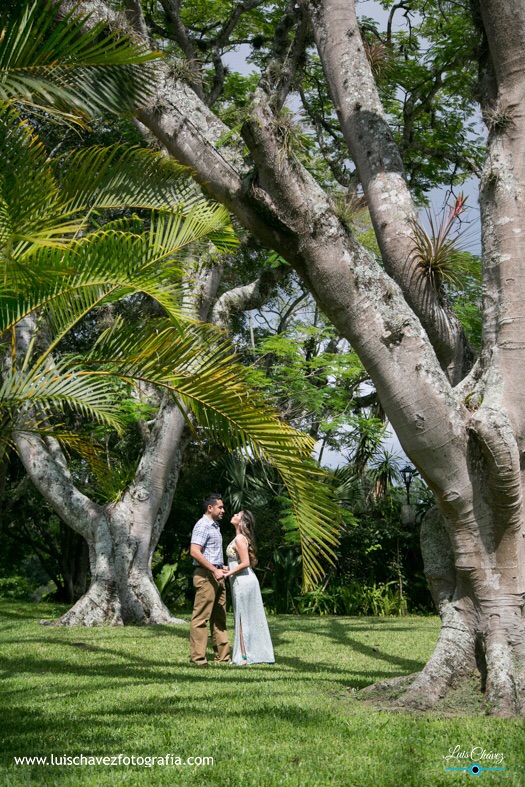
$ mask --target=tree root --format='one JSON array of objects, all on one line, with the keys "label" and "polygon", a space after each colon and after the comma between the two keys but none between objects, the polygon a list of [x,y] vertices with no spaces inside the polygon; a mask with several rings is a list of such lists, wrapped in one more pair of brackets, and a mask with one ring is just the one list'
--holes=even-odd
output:
[{"label": "tree root", "polygon": [[[467,682],[476,679],[479,699],[476,704],[488,714],[500,717],[525,716],[525,676],[521,640],[513,641],[504,629],[491,629],[476,638],[465,624],[460,611],[451,602],[442,606],[442,627],[436,648],[424,669],[417,673],[379,682],[362,690],[359,694],[360,698],[388,704],[389,708],[425,711],[448,706],[443,701],[450,692],[463,686],[468,689]],[[484,691],[483,703],[479,702]],[[461,698],[468,696],[461,692]]]},{"label": "tree root", "polygon": [[144,582],[136,583],[134,588],[126,584],[125,601],[121,602],[114,588],[105,585],[99,582],[94,582],[86,593],[77,603],[56,621],[40,620],[41,625],[60,626],[83,626],[87,627],[102,626],[115,626],[127,624],[144,625],[183,624],[187,621],[173,617],[162,601],[155,586],[149,587]]},{"label": "tree root", "polygon": [[91,585],[86,594],[79,599],[76,604],[57,620],[53,621],[43,620],[40,624],[55,626],[112,626],[123,625],[122,611],[120,602],[115,592],[96,582]]},{"label": "tree root", "polygon": [[415,673],[409,675],[388,679],[378,682],[362,689],[359,693],[359,698],[366,700],[383,700],[392,701],[398,698],[399,694],[411,685],[419,673]]},{"label": "tree root", "polygon": [[[462,678],[470,677],[476,671],[475,650],[475,639],[465,624],[460,614],[451,603],[442,603],[442,626],[436,647],[430,659],[421,672],[395,679],[381,682],[369,688],[369,694],[374,690],[381,691],[381,685],[385,684],[385,693],[394,691],[398,695],[393,703],[393,707],[429,710],[435,707],[451,688],[455,687]],[[406,689],[401,694],[395,689]]]}]

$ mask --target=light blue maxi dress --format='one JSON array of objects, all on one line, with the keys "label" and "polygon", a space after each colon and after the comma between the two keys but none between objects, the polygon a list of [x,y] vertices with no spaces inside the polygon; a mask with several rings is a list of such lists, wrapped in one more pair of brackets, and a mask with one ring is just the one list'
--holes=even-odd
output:
[{"label": "light blue maxi dress", "polygon": [[[264,608],[258,580],[253,570],[249,567],[230,577],[235,624],[235,631],[233,653],[231,663],[237,665],[260,663],[275,663],[273,648]],[[241,563],[233,540],[226,549],[229,571],[235,568]],[[246,660],[242,659],[241,636],[241,628],[246,656]]]}]

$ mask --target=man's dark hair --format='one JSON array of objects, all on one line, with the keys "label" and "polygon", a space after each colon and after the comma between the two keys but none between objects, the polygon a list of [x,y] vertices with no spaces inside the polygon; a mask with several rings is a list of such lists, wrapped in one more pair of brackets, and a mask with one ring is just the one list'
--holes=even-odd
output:
[{"label": "man's dark hair", "polygon": [[207,513],[208,506],[214,506],[218,503],[216,502],[224,500],[222,494],[218,493],[211,493],[203,502],[203,513]]}]

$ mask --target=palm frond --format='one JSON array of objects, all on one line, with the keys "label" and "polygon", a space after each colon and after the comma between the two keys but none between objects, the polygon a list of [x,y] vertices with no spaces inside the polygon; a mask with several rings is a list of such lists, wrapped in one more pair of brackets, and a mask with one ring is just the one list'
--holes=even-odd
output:
[{"label": "palm frond", "polygon": [[3,165],[0,181],[0,196],[2,204],[2,211],[0,217],[4,252],[20,258],[28,244],[31,245],[33,236],[43,238],[50,242],[58,235],[64,235],[76,230],[77,226],[64,226],[64,211],[60,204],[58,187],[48,162],[45,148],[30,128],[27,122],[23,122],[18,113],[6,106],[0,106],[0,155]]},{"label": "palm frond", "polygon": [[149,209],[162,208],[187,212],[195,202],[202,201],[202,197],[189,178],[190,170],[164,154],[148,149],[117,144],[109,147],[93,147],[72,152],[63,161],[57,162],[56,172],[62,198],[71,212],[84,211],[88,209],[112,209],[130,206]]},{"label": "palm frond", "polygon": [[232,248],[236,241],[225,207],[206,202],[190,183],[187,170],[166,157],[145,149],[123,147],[93,148],[74,154],[52,167],[42,144],[14,110],[0,106],[0,156],[5,165],[4,173],[0,177],[0,236],[3,240],[4,252],[22,262],[42,246],[62,250],[74,236],[88,231],[89,212],[94,210],[122,208],[126,207],[170,210],[176,212],[178,219],[163,223],[162,229],[152,235],[152,248],[169,246],[174,249],[196,242],[205,237],[221,251]]},{"label": "palm frond", "polygon": [[35,108],[40,108],[71,122],[81,122],[81,118],[102,110],[107,110],[120,113],[143,101],[150,92],[154,76],[150,61],[158,56],[148,50],[146,46],[107,30],[104,22],[97,23],[88,30],[85,26],[86,17],[82,17],[75,10],[59,19],[60,3],[56,0],[45,2],[38,0],[14,0],[7,4],[0,17],[2,40],[0,51],[0,101],[10,103],[23,103]]},{"label": "palm frond", "polygon": [[197,204],[186,216],[161,212],[152,218],[150,231],[137,236],[129,232],[102,229],[71,243],[66,249],[36,249],[30,259],[29,273],[24,278],[23,267],[0,263],[0,296],[4,302],[0,315],[0,336],[30,313],[46,308],[48,319],[53,327],[54,340],[48,351],[52,351],[70,329],[94,308],[136,292],[141,292],[155,300],[178,323],[183,312],[180,297],[183,289],[181,271],[176,262],[177,255],[186,247],[211,240],[224,249],[233,247],[237,241],[230,224],[228,214],[222,206]]},{"label": "palm frond", "polygon": [[70,410],[120,432],[124,421],[115,407],[115,396],[114,383],[110,378],[94,376],[77,365],[61,360],[38,369],[34,367],[20,371],[16,369],[5,372],[0,390],[0,413],[10,413],[12,420],[10,430],[26,431],[40,429],[43,424],[48,424],[49,415]]},{"label": "palm frond", "polygon": [[109,334],[84,361],[95,369],[103,366],[126,379],[152,383],[170,390],[194,415],[198,423],[212,439],[231,451],[240,450],[275,467],[288,490],[300,528],[304,576],[307,585],[322,576],[321,558],[332,560],[341,516],[330,489],[326,484],[326,475],[311,459],[315,441],[279,420],[277,413],[266,406],[264,400],[248,388],[245,369],[235,361],[230,344],[218,341],[216,330],[211,326],[199,324],[189,326],[183,335],[167,323],[158,323],[153,332],[150,324],[127,334],[120,331]]}]

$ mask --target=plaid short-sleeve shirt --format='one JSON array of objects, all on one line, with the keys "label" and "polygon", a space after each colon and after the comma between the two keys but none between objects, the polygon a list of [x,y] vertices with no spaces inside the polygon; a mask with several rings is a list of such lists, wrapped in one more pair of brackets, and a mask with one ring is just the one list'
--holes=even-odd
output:
[{"label": "plaid short-sleeve shirt", "polygon": [[[202,552],[203,556],[211,563],[216,566],[222,567],[224,563],[223,556],[223,547],[222,536],[219,525],[213,520],[205,514],[196,523],[192,531],[191,542],[203,547]],[[199,565],[195,559],[193,565]]]}]

